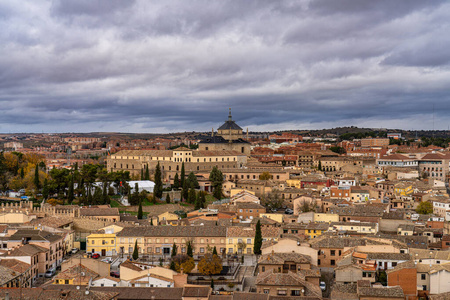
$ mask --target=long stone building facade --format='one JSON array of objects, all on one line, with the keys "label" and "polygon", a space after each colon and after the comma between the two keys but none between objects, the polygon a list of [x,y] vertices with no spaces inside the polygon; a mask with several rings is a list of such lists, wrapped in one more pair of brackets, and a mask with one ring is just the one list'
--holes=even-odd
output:
[{"label": "long stone building facade", "polygon": [[221,150],[193,150],[186,148],[179,148],[174,150],[124,150],[111,155],[107,160],[107,167],[108,171],[128,171],[133,175],[139,175],[147,165],[150,171],[154,171],[159,161],[163,178],[167,182],[172,181],[176,173],[180,175],[182,163],[184,163],[186,175],[190,172],[210,172],[215,165],[220,169],[236,169],[244,167],[247,161],[247,155],[235,151]]}]

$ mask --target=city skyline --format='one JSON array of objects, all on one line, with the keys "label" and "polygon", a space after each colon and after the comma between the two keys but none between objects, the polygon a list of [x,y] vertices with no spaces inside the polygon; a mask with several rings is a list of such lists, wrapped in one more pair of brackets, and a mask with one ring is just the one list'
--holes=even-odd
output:
[{"label": "city skyline", "polygon": [[450,123],[445,119],[450,114],[449,21],[450,3],[443,1],[344,1],[245,1],[188,1],[149,2],[139,1],[23,1],[19,3],[0,1],[0,26],[5,29],[0,32],[0,99],[1,105],[0,132],[116,132],[161,133],[192,131],[206,131],[217,128],[226,119],[231,106],[233,118],[241,127],[254,131],[317,129],[349,126],[414,130],[447,130]]}]

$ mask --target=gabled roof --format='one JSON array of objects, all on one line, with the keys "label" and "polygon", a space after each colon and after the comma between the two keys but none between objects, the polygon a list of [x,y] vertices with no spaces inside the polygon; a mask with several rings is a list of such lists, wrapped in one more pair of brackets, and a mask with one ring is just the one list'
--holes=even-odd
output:
[{"label": "gabled roof", "polygon": [[284,263],[289,261],[290,262],[298,263],[300,264],[311,263],[311,258],[312,257],[298,253],[291,252],[293,253],[273,253],[265,254],[261,256],[258,262],[258,264],[284,264]]}]

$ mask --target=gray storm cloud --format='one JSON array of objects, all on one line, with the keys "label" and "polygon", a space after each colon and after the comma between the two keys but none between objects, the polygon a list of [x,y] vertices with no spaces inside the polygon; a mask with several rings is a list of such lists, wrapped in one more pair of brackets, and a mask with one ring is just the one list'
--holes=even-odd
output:
[{"label": "gray storm cloud", "polygon": [[435,105],[435,128],[447,128],[447,117],[450,111],[450,34],[450,4],[446,1],[373,1],[369,0],[301,1],[116,1],[105,0],[51,1],[0,1],[0,132],[128,131],[137,132],[207,131],[219,125],[226,117],[228,107],[232,107],[234,117],[241,126],[254,130],[307,129],[343,126],[391,127],[409,129],[432,129],[432,106]]}]

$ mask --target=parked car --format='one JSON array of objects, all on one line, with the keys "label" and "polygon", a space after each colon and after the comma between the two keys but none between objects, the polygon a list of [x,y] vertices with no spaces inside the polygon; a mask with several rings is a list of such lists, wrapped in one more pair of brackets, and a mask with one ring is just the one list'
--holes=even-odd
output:
[{"label": "parked car", "polygon": [[112,263],[112,258],[111,257],[107,257],[101,260],[101,261],[106,263],[110,263],[108,264]]},{"label": "parked car", "polygon": [[323,281],[321,281],[320,284],[321,285],[319,285],[321,290],[324,291],[326,290],[326,283]]},{"label": "parked car", "polygon": [[71,252],[72,254],[76,254],[79,250],[78,248],[72,248]]},{"label": "parked car", "polygon": [[45,274],[46,279],[47,278],[50,278],[54,276],[56,274],[56,270],[55,268],[51,268],[47,270]]},{"label": "parked car", "polygon": [[100,255],[97,253],[93,253],[92,256],[92,258],[96,259],[100,258]]},{"label": "parked car", "polygon": [[288,207],[285,211],[285,214],[293,214],[293,210],[289,208]]},{"label": "parked car", "polygon": [[118,271],[111,271],[110,274],[111,277],[120,278],[120,272]]}]

